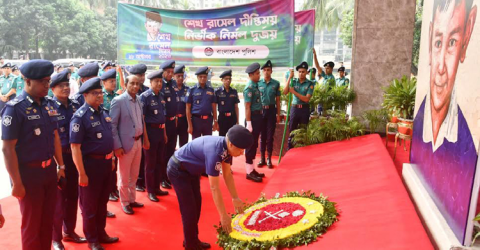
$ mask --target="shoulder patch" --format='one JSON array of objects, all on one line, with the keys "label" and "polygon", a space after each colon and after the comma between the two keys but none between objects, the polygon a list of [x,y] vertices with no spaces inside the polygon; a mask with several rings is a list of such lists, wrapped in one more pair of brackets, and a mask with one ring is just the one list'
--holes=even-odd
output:
[{"label": "shoulder patch", "polygon": [[222,163],[221,162],[217,162],[215,166],[215,170],[220,171],[222,170]]},{"label": "shoulder patch", "polygon": [[11,100],[6,103],[7,106],[14,106],[18,104],[19,103],[24,100],[23,98],[15,97],[15,98]]},{"label": "shoulder patch", "polygon": [[74,99],[70,99],[71,102],[77,104],[81,104],[77,101],[79,100]]},{"label": "shoulder patch", "polygon": [[83,106],[75,112],[73,116],[78,117],[83,117],[87,112],[88,111],[84,108],[81,108],[85,106]]}]

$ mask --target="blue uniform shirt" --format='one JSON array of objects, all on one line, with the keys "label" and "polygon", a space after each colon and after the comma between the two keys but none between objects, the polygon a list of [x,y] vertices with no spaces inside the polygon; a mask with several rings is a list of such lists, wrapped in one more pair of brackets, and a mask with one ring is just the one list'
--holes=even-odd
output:
[{"label": "blue uniform shirt", "polygon": [[76,94],[71,98],[77,101],[81,106],[85,103],[85,100],[83,94],[78,93]]},{"label": "blue uniform shirt", "polygon": [[163,82],[162,88],[161,92],[163,93],[163,97],[165,101],[165,104],[166,116],[173,117],[171,116],[176,116],[178,107],[177,102],[176,93],[174,87],[177,84],[175,80],[171,79],[168,83],[165,79]]},{"label": "blue uniform shirt", "polygon": [[176,85],[174,88],[175,91],[177,96],[177,115],[181,115],[185,116],[186,114],[186,96],[190,88],[188,86],[184,85],[183,85],[182,89],[179,89]]},{"label": "blue uniform shirt", "polygon": [[235,104],[237,104],[240,102],[238,96],[237,90],[233,88],[230,87],[229,91],[227,92],[223,85],[215,91],[216,101],[218,105],[218,111],[223,113],[226,112],[235,112]]},{"label": "blue uniform shirt", "polygon": [[140,95],[144,92],[150,89],[150,88],[142,84],[142,85],[139,89],[137,95]]},{"label": "blue uniform shirt", "polygon": [[57,112],[52,101],[45,98],[41,98],[41,105],[35,102],[25,91],[11,101],[7,102],[6,106],[2,111],[2,140],[18,140],[15,147],[19,164],[35,161],[44,161],[50,159],[54,156],[54,131],[57,130]]},{"label": "blue uniform shirt", "polygon": [[81,144],[81,150],[83,155],[90,154],[108,154],[112,152],[113,148],[113,138],[111,124],[111,119],[105,109],[100,107],[98,112],[86,103],[75,112],[70,123],[70,143]]},{"label": "blue uniform shirt", "polygon": [[191,142],[186,144],[174,153],[175,156],[191,175],[201,175],[203,172],[210,176],[219,176],[219,173],[222,168],[222,161],[231,164],[232,157],[228,153],[225,137],[221,136],[204,136],[197,138]]},{"label": "blue uniform shirt", "polygon": [[68,106],[66,107],[55,97],[52,99],[54,106],[57,110],[58,114],[58,129],[62,147],[70,147],[69,144],[69,134],[70,122],[72,118],[74,113],[80,108],[80,104],[75,100],[68,100]]},{"label": "blue uniform shirt", "polygon": [[165,102],[163,98],[163,94],[159,91],[159,95],[155,95],[155,93],[150,89],[140,95],[140,100],[143,105],[143,114],[145,117],[145,123],[165,124]]},{"label": "blue uniform shirt", "polygon": [[198,83],[197,85],[191,88],[190,89],[187,95],[187,103],[192,104],[192,114],[200,115],[204,116],[205,115],[211,115],[213,110],[212,109],[212,103],[215,103],[216,101],[213,88],[209,87],[205,85],[202,89]]}]

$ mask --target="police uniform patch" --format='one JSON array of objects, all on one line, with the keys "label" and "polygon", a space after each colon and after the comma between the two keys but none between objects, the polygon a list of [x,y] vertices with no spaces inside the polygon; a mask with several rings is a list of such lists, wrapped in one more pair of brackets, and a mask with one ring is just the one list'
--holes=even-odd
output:
[{"label": "police uniform patch", "polygon": [[215,166],[215,170],[220,171],[222,170],[222,163],[221,162],[217,162]]},{"label": "police uniform patch", "polygon": [[12,117],[7,115],[6,114],[3,118],[2,124],[7,127],[11,125]]},{"label": "police uniform patch", "polygon": [[252,97],[252,93],[250,91],[248,94],[248,97]]},{"label": "police uniform patch", "polygon": [[73,123],[72,128],[72,132],[76,132],[75,133],[79,132],[80,125],[76,123]]}]

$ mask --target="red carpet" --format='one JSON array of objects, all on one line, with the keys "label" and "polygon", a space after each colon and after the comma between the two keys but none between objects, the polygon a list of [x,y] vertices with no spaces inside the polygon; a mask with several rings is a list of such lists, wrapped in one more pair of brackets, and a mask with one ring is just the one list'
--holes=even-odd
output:
[{"label": "red carpet", "polygon": [[[135,209],[135,215],[129,216],[122,212],[119,202],[109,202],[108,208],[118,216],[112,219],[107,219],[107,234],[120,237],[120,242],[110,245],[104,244],[105,249],[139,249],[143,250],[152,249],[172,250],[182,249],[183,233],[177,198],[172,188],[169,196],[160,197],[160,203],[153,203],[146,197],[146,193],[137,193],[137,201],[144,203],[146,207]],[[21,249],[20,234],[21,217],[17,200],[12,197],[0,200],[6,221],[4,228],[0,229],[0,249],[11,250]],[[219,217],[211,195],[207,178],[202,177],[201,185],[203,202],[201,219],[199,225],[200,239],[212,244],[212,249],[220,249],[216,244],[216,229],[212,226],[218,224]],[[256,200],[275,170],[270,170],[265,167],[259,170],[267,175],[263,183],[255,183],[245,179],[244,160],[243,156],[234,159],[234,164],[233,168],[236,186],[241,199],[251,201]],[[222,179],[222,193],[226,202],[227,211],[233,212],[233,207],[230,196]],[[67,250],[74,249],[88,249],[87,244],[78,244],[64,243]],[[81,217],[79,213],[76,232],[83,236]],[[278,162],[278,158],[274,158],[274,165]]]},{"label": "red carpet", "polygon": [[295,190],[312,190],[318,194],[323,193],[332,201],[337,203],[337,208],[340,214],[339,219],[325,235],[315,243],[305,247],[309,249],[388,249],[423,250],[434,249],[424,229],[406,190],[385,147],[384,143],[378,135],[369,135],[351,139],[350,141],[335,142],[311,146],[289,151],[276,171],[264,191],[269,198],[278,192],[282,193]]}]

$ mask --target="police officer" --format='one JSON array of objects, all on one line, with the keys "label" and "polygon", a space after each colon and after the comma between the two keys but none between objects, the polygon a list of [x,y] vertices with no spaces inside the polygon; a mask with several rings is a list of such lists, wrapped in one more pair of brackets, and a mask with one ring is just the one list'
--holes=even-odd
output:
[{"label": "police officer", "polygon": [[212,135],[212,130],[217,130],[217,119],[216,100],[213,88],[207,86],[207,79],[208,67],[200,67],[196,72],[198,81],[197,85],[191,88],[188,93],[187,98],[186,110],[188,123],[188,132],[192,135],[192,139],[206,135]]},{"label": "police officer", "polygon": [[186,95],[190,88],[184,84],[185,78],[185,65],[179,65],[174,68],[174,77],[177,85],[174,89],[176,93],[177,97],[177,108],[178,106],[176,117],[177,115],[177,134],[180,148],[188,142],[188,123],[186,115]]},{"label": "police officer", "polygon": [[225,136],[228,130],[235,125],[239,123],[239,111],[238,107],[239,99],[238,95],[237,90],[230,86],[232,79],[232,70],[227,70],[220,75],[223,85],[215,90],[216,101],[218,108],[218,118],[219,136]]},{"label": "police officer", "polygon": [[[86,243],[86,239],[75,233],[77,217],[78,199],[78,172],[73,161],[69,139],[69,127],[70,121],[73,115],[80,106],[76,100],[69,100],[70,88],[69,83],[70,73],[68,68],[60,73],[53,76],[50,85],[54,95],[53,99],[53,105],[58,114],[58,128],[62,149],[62,156],[65,166],[65,178],[61,178],[59,188],[57,191],[57,198],[53,228],[53,247],[57,250],[64,249],[61,238],[65,241],[71,241],[77,243]],[[62,237],[62,224],[64,233]]]},{"label": "police officer", "polygon": [[[101,78],[103,85],[103,108],[108,111],[110,110],[112,99],[119,95],[115,91],[117,83],[116,80],[116,76],[117,74],[116,69],[111,69],[102,74]],[[118,190],[116,185],[117,181],[117,165],[112,173],[111,182],[111,187],[112,191],[109,196],[109,201],[118,201],[119,197]]]},{"label": "police officer", "polygon": [[99,78],[100,77],[106,72],[113,68],[113,66],[112,62],[108,61],[104,63],[101,69],[98,74]]},{"label": "police officer", "polygon": [[[289,129],[290,133],[296,129],[297,129],[300,124],[308,124],[310,115],[309,102],[314,90],[314,85],[311,81],[306,78],[308,66],[307,62],[303,62],[296,67],[299,77],[294,79],[292,85],[289,84],[294,75],[293,69],[292,69],[288,80],[285,85],[283,93],[284,94],[292,93],[293,99],[290,114]],[[288,142],[288,147],[292,149],[291,136]]]},{"label": "police officer", "polygon": [[317,86],[315,85],[319,82],[316,79],[316,72],[317,72],[316,68],[313,67],[311,68],[307,71],[309,77],[308,79],[313,82],[315,86]]},{"label": "police officer", "polygon": [[[22,216],[21,230],[22,240],[22,248],[26,250],[50,250],[52,241],[52,230],[57,194],[57,178],[65,177],[60,138],[57,129],[57,112],[52,101],[45,98],[48,92],[50,77],[54,70],[53,64],[45,60],[31,60],[21,66],[20,69],[26,80],[25,92],[8,102],[2,112],[2,135],[5,164],[13,184],[12,195],[19,199],[20,209]],[[56,169],[52,156],[58,164]]]},{"label": "police officer", "polygon": [[[20,73],[18,73],[17,77],[16,77],[14,85],[16,88],[16,95],[20,95],[23,92],[25,83],[23,75]],[[18,70],[17,70],[18,72],[20,71]]]},{"label": "police officer", "polygon": [[345,67],[343,67],[343,66],[338,69],[339,74],[339,78],[336,79],[336,82],[337,86],[349,87],[349,79],[345,77]]},{"label": "police officer", "polygon": [[1,89],[0,98],[0,110],[4,107],[7,102],[15,97],[16,89],[15,83],[17,76],[13,75],[12,72],[12,67],[11,63],[6,63],[2,65],[1,69],[2,69],[4,74],[0,77],[0,91]]},{"label": "police officer", "polygon": [[[79,69],[78,74],[80,77],[80,86],[88,80],[97,77],[99,69],[99,67],[97,63],[93,62],[86,64],[86,65]],[[81,105],[83,105],[85,101],[84,96],[84,95],[80,93],[80,91],[72,97]]]},{"label": "police officer", "polygon": [[[162,91],[164,98],[165,103],[166,119],[165,123],[166,131],[168,139],[167,144],[165,150],[165,159],[169,159],[175,151],[177,140],[176,133],[177,135],[177,112],[178,110],[177,93],[175,90],[176,82],[173,78],[175,65],[175,60],[168,60],[162,63],[160,67],[163,71],[163,82]],[[162,179],[161,186],[166,189],[171,189],[171,185],[167,177],[166,179]],[[165,160],[164,165],[164,169],[167,163]]]},{"label": "police officer", "polygon": [[[327,85],[325,84],[330,84],[335,83],[335,81],[331,81],[332,79],[335,80],[335,78],[333,74],[333,69],[335,65],[334,63],[330,61],[324,64],[325,70],[325,72],[320,66],[317,58],[315,49],[313,47],[312,51],[313,51],[315,65],[318,71],[319,80],[321,76],[322,79],[323,78],[322,84]],[[334,86],[329,86],[332,87]]]},{"label": "police officer", "polygon": [[197,250],[210,248],[210,244],[201,242],[198,237],[198,222],[200,218],[202,199],[200,191],[200,174],[206,172],[209,177],[210,187],[215,204],[220,217],[222,228],[228,233],[232,232],[231,225],[231,218],[227,213],[220,189],[219,178],[220,171],[223,171],[223,178],[229,190],[235,210],[240,214],[243,210],[243,203],[238,196],[231,171],[231,167],[232,157],[240,156],[246,148],[253,144],[253,138],[250,132],[240,125],[236,125],[228,131],[226,137],[220,136],[207,136],[198,138],[180,148],[169,160],[167,172],[169,177],[176,192],[182,218],[184,237],[184,247],[189,250]]},{"label": "police officer", "polygon": [[262,129],[262,122],[263,118],[262,113],[262,105],[260,92],[258,88],[258,83],[260,80],[260,63],[253,63],[247,67],[246,72],[250,79],[245,88],[243,94],[244,94],[245,108],[246,124],[246,128],[252,133],[254,141],[252,145],[246,149],[245,155],[246,161],[245,167],[246,169],[246,178],[255,182],[262,182],[262,178],[265,176],[263,173],[259,173],[254,169],[253,161],[255,158],[258,145],[258,139]]},{"label": "police officer", "polygon": [[159,202],[157,195],[166,195],[169,193],[160,189],[161,180],[167,179],[166,175],[165,160],[165,145],[168,140],[167,134],[165,128],[165,102],[161,91],[163,83],[163,70],[159,70],[149,74],[147,77],[150,81],[151,88],[140,95],[140,99],[143,105],[143,112],[145,119],[147,133],[150,144],[150,148],[147,150],[144,149],[145,159],[145,181],[149,199],[154,202]]},{"label": "police officer", "polygon": [[100,78],[96,77],[85,81],[78,92],[85,97],[85,104],[78,109],[73,116],[70,125],[70,140],[73,159],[79,174],[79,187],[80,206],[82,210],[83,224],[84,232],[90,248],[95,250],[100,249],[104,249],[100,243],[113,243],[119,240],[117,237],[109,237],[105,230],[108,198],[111,191],[109,180],[114,166],[112,161],[113,151],[113,138],[111,124],[111,119],[106,111],[100,106],[103,102],[103,95]]},{"label": "police officer", "polygon": [[[280,123],[280,82],[275,79],[271,78],[273,65],[269,59],[261,68],[263,72],[264,77],[259,81],[258,86],[261,96],[261,100],[263,108],[263,115],[261,135],[260,145],[261,159],[257,166],[260,167],[266,165],[270,168],[274,168],[271,159],[273,149],[273,145],[276,123]],[[266,163],[265,160],[265,154],[266,150],[268,154]]]}]

